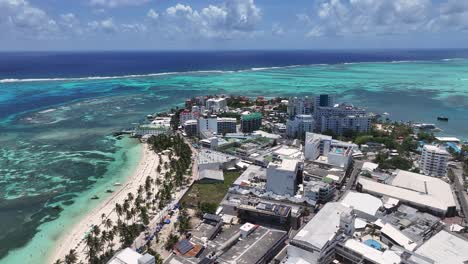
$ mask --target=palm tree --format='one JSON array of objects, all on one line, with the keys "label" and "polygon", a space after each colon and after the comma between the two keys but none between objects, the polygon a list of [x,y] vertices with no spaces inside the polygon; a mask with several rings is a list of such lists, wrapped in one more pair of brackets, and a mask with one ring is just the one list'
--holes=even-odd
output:
[{"label": "palm tree", "polygon": [[75,250],[73,249],[71,250],[70,250],[68,254],[65,257],[65,263],[67,264],[71,264],[76,263],[77,259],[77,254]]},{"label": "palm tree", "polygon": [[118,203],[116,203],[115,208],[117,215],[118,215],[118,219],[120,219],[120,217],[121,217],[123,213],[122,206]]},{"label": "palm tree", "polygon": [[128,200],[131,201],[135,198],[134,197],[132,193],[128,193],[127,196],[128,196]]},{"label": "palm tree", "polygon": [[53,264],[62,264],[63,263],[61,259],[57,259]]},{"label": "palm tree", "polygon": [[104,226],[108,229],[110,229],[112,227],[113,223],[113,221],[109,218],[107,218],[104,224]]}]

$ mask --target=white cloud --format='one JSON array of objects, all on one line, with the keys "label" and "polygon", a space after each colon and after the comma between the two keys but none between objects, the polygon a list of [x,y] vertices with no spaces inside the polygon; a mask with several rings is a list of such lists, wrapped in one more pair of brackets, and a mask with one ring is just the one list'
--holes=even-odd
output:
[{"label": "white cloud", "polygon": [[309,28],[305,36],[314,37],[328,35],[345,35],[368,34],[376,35],[383,34],[402,34],[423,30],[431,18],[433,7],[431,0],[323,0],[316,5],[313,17],[302,14],[297,16],[299,20],[306,23]]},{"label": "white cloud", "polygon": [[164,17],[167,36],[175,37],[180,34],[193,37],[218,38],[227,39],[242,35],[248,35],[255,31],[258,23],[261,19],[261,10],[255,4],[253,0],[229,0],[219,5],[209,5],[199,10],[194,10],[190,5],[177,4],[166,9]]},{"label": "white cloud", "polygon": [[155,10],[151,9],[147,12],[147,17],[154,21],[157,20],[158,20],[159,16],[159,12],[158,14]]},{"label": "white cloud", "polygon": [[274,23],[272,27],[272,34],[275,35],[283,35],[285,32],[282,26],[278,23]]},{"label": "white cloud", "polygon": [[89,30],[90,29],[94,31],[101,31],[107,33],[114,33],[118,31],[117,27],[114,23],[113,18],[108,18],[108,19],[97,21],[93,21],[88,23]]},{"label": "white cloud", "polygon": [[100,7],[115,8],[127,6],[137,6],[145,4],[151,1],[149,0],[90,0],[90,5]]},{"label": "white cloud", "polygon": [[0,0],[0,24],[4,24],[14,32],[23,34],[25,36],[30,36],[43,37],[58,31],[57,23],[54,19],[50,18],[46,12],[39,8],[33,6],[28,2],[24,0]]}]

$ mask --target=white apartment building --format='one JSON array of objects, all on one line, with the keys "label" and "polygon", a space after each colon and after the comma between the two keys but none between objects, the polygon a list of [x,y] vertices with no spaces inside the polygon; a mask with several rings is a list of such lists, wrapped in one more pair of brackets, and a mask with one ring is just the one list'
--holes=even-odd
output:
[{"label": "white apartment building", "polygon": [[346,131],[365,132],[369,131],[371,124],[371,118],[367,114],[365,110],[346,104],[342,104],[337,106],[331,107],[317,107],[314,113],[314,117],[316,121],[316,127],[318,131],[323,132],[328,131],[332,131],[334,134],[341,135]]},{"label": "white apartment building", "polygon": [[447,163],[451,155],[444,149],[437,146],[429,145],[425,145],[423,148],[420,160],[420,168],[422,173],[426,175],[431,176],[442,177],[446,175],[447,171]]},{"label": "white apartment building", "polygon": [[266,190],[278,195],[286,195],[295,196],[297,189],[297,183],[296,179],[297,173],[299,169],[300,163],[298,160],[290,159],[282,159],[284,160],[274,162],[270,162],[267,168],[267,177]]},{"label": "white apartment building", "polygon": [[319,162],[346,169],[348,166],[352,158],[352,154],[354,150],[358,149],[358,146],[354,144],[336,140],[333,140],[331,136],[313,133],[306,133],[305,145],[304,152],[305,159],[307,160]]},{"label": "white apartment building", "polygon": [[227,108],[227,102],[226,98],[211,98],[206,101],[206,107],[207,109],[212,111],[215,112],[225,111]]},{"label": "white apartment building", "polygon": [[201,136],[205,134],[217,134],[218,132],[217,116],[206,116],[206,117],[202,117],[198,119],[198,130]]},{"label": "white apartment building", "polygon": [[289,119],[287,120],[286,129],[286,133],[289,138],[302,138],[304,137],[306,132],[313,132],[313,131],[315,127],[315,121],[312,115],[296,115],[293,119]]},{"label": "white apartment building", "polygon": [[298,115],[311,115],[314,109],[314,99],[315,98],[306,96],[301,98],[295,97],[290,97],[288,101],[287,112],[290,117]]}]

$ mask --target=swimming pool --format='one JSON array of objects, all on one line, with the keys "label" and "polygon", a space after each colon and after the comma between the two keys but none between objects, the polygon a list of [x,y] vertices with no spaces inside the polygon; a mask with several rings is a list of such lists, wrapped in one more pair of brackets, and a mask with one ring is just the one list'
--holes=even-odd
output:
[{"label": "swimming pool", "polygon": [[366,245],[378,250],[380,250],[382,248],[381,244],[377,241],[372,239],[369,239],[364,242]]}]

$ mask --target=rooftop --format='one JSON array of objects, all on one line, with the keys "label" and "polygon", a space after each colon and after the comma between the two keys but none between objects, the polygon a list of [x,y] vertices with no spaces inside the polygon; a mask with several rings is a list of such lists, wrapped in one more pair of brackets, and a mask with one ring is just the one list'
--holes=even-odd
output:
[{"label": "rooftop", "polygon": [[449,207],[455,207],[456,204],[449,184],[438,178],[426,176],[419,174],[401,170],[397,171],[397,175],[390,184],[384,184],[362,177],[359,178],[359,182],[365,191],[382,195],[413,203],[419,206],[432,208],[445,213]]},{"label": "rooftop", "polygon": [[426,257],[430,258],[436,262],[434,263],[441,263],[460,264],[468,262],[468,241],[458,236],[452,234],[446,231],[442,230],[417,249],[415,252]]},{"label": "rooftop", "polygon": [[299,162],[298,160],[290,159],[283,159],[279,162],[274,162],[270,163],[269,168],[273,166],[279,170],[287,171],[292,172],[296,171]]},{"label": "rooftop", "polygon": [[432,152],[443,155],[450,155],[447,151],[446,149],[442,148],[438,147],[440,146],[430,145],[424,145],[424,150]]},{"label": "rooftop", "polygon": [[346,206],[357,210],[365,213],[371,215],[375,216],[380,207],[382,207],[383,203],[382,203],[381,199],[378,198],[369,194],[360,193],[356,192],[348,192],[344,197],[341,203]]},{"label": "rooftop", "polygon": [[340,217],[341,213],[351,213],[351,209],[341,204],[341,203],[332,202],[326,204],[315,216],[312,220],[307,223],[297,234],[292,240],[308,244],[313,247],[320,250],[324,247],[329,240],[333,238],[338,230],[340,221]]},{"label": "rooftop", "polygon": [[441,142],[455,142],[459,143],[460,141],[461,140],[455,137],[436,137],[436,141],[437,140]]}]

